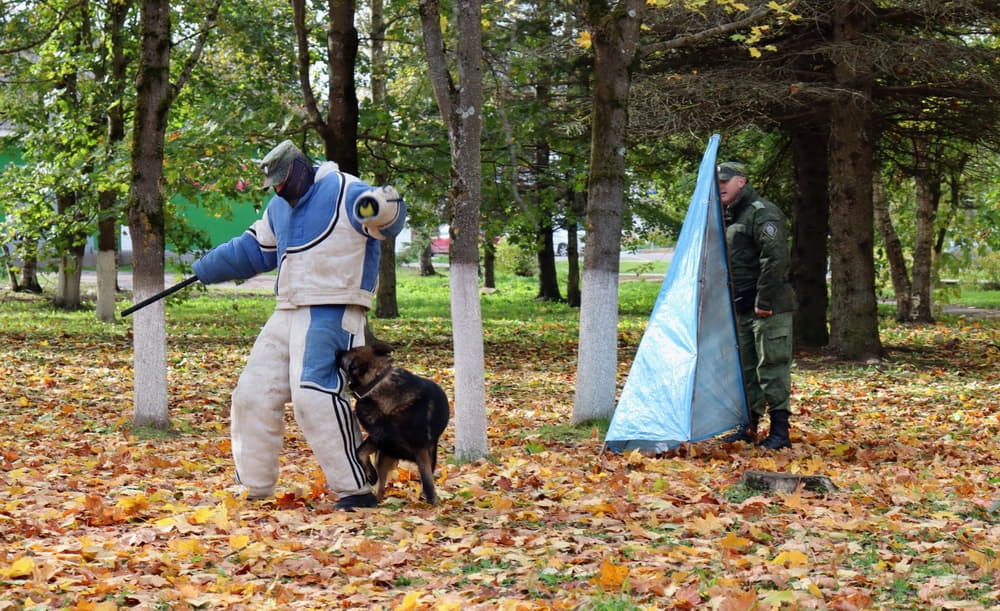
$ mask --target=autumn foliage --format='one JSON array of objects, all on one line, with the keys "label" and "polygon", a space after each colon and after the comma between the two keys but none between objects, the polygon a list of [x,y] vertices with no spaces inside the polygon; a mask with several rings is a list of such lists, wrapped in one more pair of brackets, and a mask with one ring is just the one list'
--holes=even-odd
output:
[{"label": "autumn foliage", "polygon": [[[216,296],[169,307],[171,412],[175,435],[157,437],[131,429],[131,346],[128,323],[100,327],[87,314],[57,314],[35,300],[3,293],[0,374],[0,611],[12,609],[443,609],[983,609],[1000,607],[1000,339],[1000,319],[952,318],[931,326],[903,327],[883,319],[886,359],[868,364],[842,363],[818,353],[795,355],[792,449],[776,452],[706,440],[657,457],[606,452],[599,426],[569,427],[575,364],[576,312],[548,304],[534,320],[505,320],[485,308],[490,461],[455,465],[449,426],[438,468],[439,508],[421,502],[416,468],[400,468],[381,507],[351,514],[334,511],[320,472],[290,415],[278,494],[267,502],[247,501],[234,484],[228,436],[228,396],[270,303],[263,297]],[[399,362],[452,390],[450,330],[444,317],[375,321],[376,333],[397,345]],[[749,469],[829,476],[838,492],[764,493],[739,486],[740,474]],[[640,337],[646,314],[625,310],[622,325],[620,383]]]}]

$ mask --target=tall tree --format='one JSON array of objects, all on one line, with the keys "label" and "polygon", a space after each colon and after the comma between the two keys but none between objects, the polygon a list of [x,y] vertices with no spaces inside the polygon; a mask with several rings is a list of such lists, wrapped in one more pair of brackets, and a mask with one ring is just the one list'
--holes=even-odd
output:
[{"label": "tall tree", "polygon": [[[31,191],[44,194],[46,208],[56,205],[55,214],[33,216],[38,222],[31,228],[32,216],[18,213],[12,218],[22,224],[17,230],[26,236],[37,235],[45,238],[45,258],[55,259],[60,263],[54,304],[69,309],[79,308],[82,302],[80,279],[85,242],[95,228],[96,207],[95,184],[100,176],[95,160],[103,149],[99,126],[108,105],[103,103],[111,94],[101,79],[105,66],[102,50],[108,45],[100,15],[106,11],[102,3],[84,1],[64,4],[57,2],[42,8],[25,4],[18,7],[34,16],[28,23],[19,23],[24,29],[2,39],[20,50],[3,58],[0,72],[18,86],[0,88],[0,117],[9,122],[21,150],[22,161],[30,167],[27,184],[19,183],[17,171],[2,183],[7,201],[21,200],[15,193]],[[17,23],[20,9],[7,16]]]},{"label": "tall tree", "polygon": [[[164,196],[162,191],[165,135],[170,108],[200,57],[205,42],[214,24],[222,0],[216,0],[210,5],[191,51],[176,81],[170,82],[171,25],[169,0],[141,0],[140,9],[141,47],[136,85],[136,110],[134,114],[131,185],[129,195],[129,225],[133,246],[133,292],[137,302],[152,296],[164,289]],[[165,429],[170,427],[167,397],[166,339],[163,300],[135,312],[133,331],[134,361],[134,425]]]},{"label": "tall tree", "polygon": [[[133,295],[137,302],[162,291],[164,287],[164,233],[162,180],[163,146],[168,111],[174,95],[170,88],[170,29],[169,0],[142,0],[140,5],[141,51],[136,86],[137,91],[132,158],[131,190],[129,196],[129,225],[133,243]],[[167,403],[167,377],[165,319],[163,302],[159,301],[135,313],[133,337],[134,361],[134,425],[167,429],[170,425]]]},{"label": "tall tree", "polygon": [[796,344],[811,347],[827,346],[829,339],[827,316],[829,302],[826,277],[828,266],[829,205],[828,186],[828,122],[810,120],[785,126],[790,134],[797,196],[793,203],[792,226],[792,263],[790,274],[798,301],[798,309],[795,314],[794,331]]},{"label": "tall tree", "polygon": [[[123,0],[109,3],[103,29],[109,42],[104,47],[105,57],[95,74],[95,81],[107,83],[103,89],[110,97],[103,106],[106,129],[105,163],[101,167],[113,168],[118,148],[124,143],[126,132],[125,104],[122,99],[113,97],[115,92],[124,92],[126,88],[126,77],[129,60],[126,51],[126,19],[134,5],[133,0]],[[117,266],[120,195],[117,183],[110,181],[97,189],[99,206],[97,252],[97,295],[96,316],[100,321],[111,322],[115,320],[115,305],[117,289]]]},{"label": "tall tree", "polygon": [[[55,195],[57,212],[66,230],[61,232],[64,243],[59,259],[56,294],[54,300],[56,306],[70,310],[79,308],[81,304],[80,282],[87,229],[80,182],[66,180],[57,186]],[[80,5],[80,17],[68,41],[67,47],[72,55],[79,57],[82,49],[91,46],[91,14],[89,2],[83,1]],[[57,85],[63,108],[71,109],[80,108],[79,76],[74,68],[63,73]]]},{"label": "tall tree", "polygon": [[307,126],[315,130],[324,143],[324,152],[327,159],[337,162],[341,169],[355,175],[359,174],[357,141],[359,113],[354,74],[358,50],[358,34],[354,22],[355,0],[330,1],[327,5],[326,28],[316,28],[325,34],[325,57],[324,72],[327,86],[326,97],[327,108],[324,116],[313,88],[313,64],[310,33],[313,29],[306,0],[292,0],[293,14],[297,43],[297,59],[299,79],[303,97],[303,110]]},{"label": "tall tree", "polygon": [[[791,135],[802,208],[795,221],[812,220],[811,212],[827,216],[819,207],[828,199],[831,207],[831,269],[830,345],[842,355],[866,359],[879,352],[873,258],[857,251],[873,244],[870,177],[863,178],[875,153],[881,151],[895,134],[957,134],[971,144],[996,132],[997,51],[990,34],[997,20],[998,4],[967,0],[944,3],[920,2],[833,2],[829,0],[799,0],[792,7],[764,1],[742,3],[742,15],[773,6],[774,18],[730,40],[686,34],[698,44],[673,48],[673,53],[662,53],[662,43],[644,45],[643,77],[638,80],[642,95],[634,96],[644,111],[633,114],[647,122],[632,128],[642,130],[700,126],[706,132],[756,125],[768,129],[779,124]],[[825,324],[819,316],[826,289],[812,279],[825,277],[826,239],[820,239],[821,224],[811,223],[808,228],[797,229],[796,289],[809,308],[797,317],[797,330],[807,331],[811,342],[822,341]],[[694,30],[687,22],[664,20],[651,25],[650,37]],[[830,192],[821,198],[815,190],[820,181],[809,179],[821,157],[827,160]],[[824,146],[801,140],[800,130],[829,135]],[[964,123],[975,130],[963,129],[957,118],[974,108],[979,120]],[[706,18],[728,9],[718,7],[698,13]]]},{"label": "tall tree", "polygon": [[834,82],[842,93],[830,109],[830,141],[831,263],[831,348],[850,359],[862,360],[881,357],[881,344],[878,328],[874,265],[874,218],[871,177],[874,169],[874,144],[872,90],[874,83],[872,59],[863,43],[873,23],[874,8],[868,0],[847,0],[833,3],[831,41],[841,49],[831,64]]},{"label": "tall tree", "polygon": [[588,240],[584,256],[584,264],[578,366],[572,420],[578,422],[607,417],[613,413],[616,396],[619,256],[625,188],[625,160],[628,104],[631,74],[645,2],[641,0],[622,0],[618,2],[600,1],[580,3],[580,15],[587,29],[594,52],[590,165],[586,219]]},{"label": "tall tree", "polygon": [[933,297],[933,276],[932,272],[933,252],[937,215],[942,193],[943,172],[937,171],[931,157],[940,157],[940,152],[931,152],[931,144],[928,137],[913,138],[914,180],[916,192],[916,211],[914,239],[912,285],[914,305],[913,317],[916,322],[934,322]]},{"label": "tall tree", "polygon": [[[386,104],[388,96],[387,89],[387,78],[388,72],[386,52],[386,27],[383,0],[372,0],[370,7],[371,18],[370,51],[371,81],[371,103],[377,108]],[[398,318],[400,314],[398,305],[396,287],[396,235],[387,238],[380,243],[381,253],[379,265],[379,282],[376,293],[375,312],[376,318]],[[392,178],[385,166],[381,166],[374,174],[376,184],[388,184]],[[377,143],[373,147],[382,148],[385,146]]]},{"label": "tall tree", "polygon": [[873,175],[873,208],[876,225],[881,236],[887,259],[890,266],[891,280],[896,300],[896,319],[902,321],[910,320],[912,307],[912,287],[905,261],[905,256],[901,240],[893,224],[890,212],[890,205],[880,172],[876,171]]},{"label": "tall tree", "polygon": [[455,361],[455,437],[456,457],[462,461],[475,461],[488,455],[482,319],[478,286],[479,259],[478,250],[481,192],[480,141],[483,105],[481,63],[481,6],[479,0],[459,0],[455,4],[457,39],[457,82],[453,80],[449,71],[441,25],[441,10],[438,0],[421,0],[419,4],[430,76],[438,105],[448,130],[452,164],[452,181],[449,195],[452,208],[450,278],[452,323]]}]

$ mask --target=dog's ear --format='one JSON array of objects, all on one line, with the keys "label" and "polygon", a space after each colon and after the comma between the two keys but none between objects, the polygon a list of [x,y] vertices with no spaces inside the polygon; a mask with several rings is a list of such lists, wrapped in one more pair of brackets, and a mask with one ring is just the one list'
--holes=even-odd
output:
[{"label": "dog's ear", "polygon": [[385,342],[380,341],[376,341],[371,344],[371,347],[374,353],[380,356],[385,356],[389,355],[393,352],[395,348],[391,345]]}]

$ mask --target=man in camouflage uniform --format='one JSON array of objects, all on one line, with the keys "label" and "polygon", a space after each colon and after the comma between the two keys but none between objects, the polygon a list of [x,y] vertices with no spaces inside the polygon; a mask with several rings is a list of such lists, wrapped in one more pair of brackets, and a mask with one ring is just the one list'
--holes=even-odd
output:
[{"label": "man in camouflage uniform", "polygon": [[789,262],[787,221],[780,209],[772,203],[758,196],[748,181],[744,168],[740,163],[728,162],[718,165],[717,172],[719,193],[725,216],[726,236],[738,330],[738,337],[744,386],[750,410],[750,423],[726,437],[725,441],[755,442],[758,423],[768,407],[771,425],[769,434],[758,446],[768,449],[779,449],[791,446],[789,435],[790,393],[790,370],[792,359],[792,330],[795,296],[788,279]]}]

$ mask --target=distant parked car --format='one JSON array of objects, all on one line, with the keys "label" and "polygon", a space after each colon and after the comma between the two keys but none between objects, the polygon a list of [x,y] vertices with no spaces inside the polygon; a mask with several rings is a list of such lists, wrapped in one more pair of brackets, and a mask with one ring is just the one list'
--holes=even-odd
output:
[{"label": "distant parked car", "polygon": [[[430,246],[432,255],[450,255],[450,237],[439,237],[437,238],[432,238]],[[501,236],[494,237],[494,244],[498,244],[501,240]]]},{"label": "distant parked car", "polygon": [[432,238],[430,246],[432,255],[449,254],[450,246],[450,237],[438,237],[436,238]]}]

